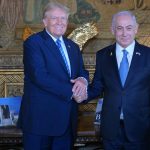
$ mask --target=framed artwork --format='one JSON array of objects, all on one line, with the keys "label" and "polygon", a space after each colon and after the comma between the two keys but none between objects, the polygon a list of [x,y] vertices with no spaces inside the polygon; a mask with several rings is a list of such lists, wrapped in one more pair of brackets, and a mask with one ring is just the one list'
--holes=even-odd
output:
[{"label": "framed artwork", "polygon": [[0,98],[0,127],[5,126],[15,126],[17,123],[19,113],[21,102],[21,98],[23,97],[19,96],[17,97],[8,97]]},{"label": "framed artwork", "polygon": [[101,113],[103,101],[103,98],[100,98],[97,103],[95,115],[95,119],[94,124],[96,125],[100,125],[101,121]]},{"label": "framed artwork", "polygon": [[23,94],[23,83],[5,83],[4,92],[5,90],[5,97],[9,97],[22,96]]}]

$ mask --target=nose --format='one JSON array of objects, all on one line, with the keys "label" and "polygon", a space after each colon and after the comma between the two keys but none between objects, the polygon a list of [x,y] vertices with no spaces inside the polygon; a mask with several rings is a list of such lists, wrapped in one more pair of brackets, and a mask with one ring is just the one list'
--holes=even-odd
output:
[{"label": "nose", "polygon": [[57,17],[59,18],[57,18],[57,23],[60,24],[62,23],[62,18]]},{"label": "nose", "polygon": [[123,29],[122,34],[124,36],[126,36],[127,32],[126,29]]}]

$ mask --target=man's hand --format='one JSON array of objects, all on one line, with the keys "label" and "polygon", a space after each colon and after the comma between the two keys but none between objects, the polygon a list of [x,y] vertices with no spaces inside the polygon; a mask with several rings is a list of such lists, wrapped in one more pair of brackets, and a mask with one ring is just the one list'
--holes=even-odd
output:
[{"label": "man's hand", "polygon": [[75,84],[74,85],[72,89],[73,95],[73,97],[76,101],[78,103],[82,102],[82,101],[87,99],[87,86],[88,84],[86,79],[82,77],[79,77],[75,79],[70,80],[72,81],[70,82]]},{"label": "man's hand", "polygon": [[83,92],[83,94],[78,96],[73,95],[74,100],[78,103],[80,103],[87,99],[87,91]]}]

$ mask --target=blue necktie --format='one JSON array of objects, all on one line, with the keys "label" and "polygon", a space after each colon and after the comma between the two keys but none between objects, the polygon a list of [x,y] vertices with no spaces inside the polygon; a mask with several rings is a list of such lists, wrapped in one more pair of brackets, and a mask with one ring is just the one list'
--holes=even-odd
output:
[{"label": "blue necktie", "polygon": [[61,45],[61,41],[62,40],[58,39],[56,40],[56,44],[58,47],[62,56],[66,66],[69,76],[71,75],[70,69],[68,63],[63,49]]},{"label": "blue necktie", "polygon": [[127,56],[128,52],[125,50],[123,50],[123,57],[121,62],[120,65],[119,71],[122,85],[123,87],[128,73],[129,67],[129,65]]},{"label": "blue necktie", "polygon": [[[121,62],[120,65],[119,71],[122,85],[123,87],[128,73],[129,67],[129,65],[127,55],[129,53],[125,50],[123,50],[123,57]],[[123,108],[121,108],[121,110],[120,119],[124,119],[123,112]]]}]

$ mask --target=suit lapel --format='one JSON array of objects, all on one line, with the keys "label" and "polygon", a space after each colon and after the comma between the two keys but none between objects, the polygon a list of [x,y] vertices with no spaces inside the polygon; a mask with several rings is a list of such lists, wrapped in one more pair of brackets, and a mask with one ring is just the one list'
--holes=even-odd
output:
[{"label": "suit lapel", "polygon": [[140,49],[140,45],[136,42],[132,58],[128,74],[125,84],[125,87],[130,83],[135,75],[135,70],[137,70],[140,66],[140,65],[144,64],[141,62],[143,59],[143,55],[145,54],[142,53],[142,49]]},{"label": "suit lapel", "polygon": [[69,75],[64,61],[62,56],[61,55],[61,54],[58,48],[53,39],[49,36],[45,30],[43,32],[43,38],[45,39],[45,43],[49,51],[51,51],[51,54],[52,52],[55,58],[56,56],[56,59],[60,62],[60,66],[61,64],[62,66],[65,70],[68,75]]},{"label": "suit lapel", "polygon": [[73,65],[74,67],[73,62],[74,62],[73,58],[75,57],[73,51],[72,47],[71,46],[66,38],[63,38],[67,51],[70,62],[71,70],[71,75],[72,77],[74,73],[73,70],[74,72],[74,68]]},{"label": "suit lapel", "polygon": [[111,76],[114,76],[112,78],[116,81],[120,83],[117,83],[121,85],[121,82],[118,68],[116,56],[116,44],[112,45],[112,46],[109,51],[108,54],[109,59],[108,59],[109,61],[108,65],[110,65],[106,68],[108,69],[108,67],[111,71]]}]

